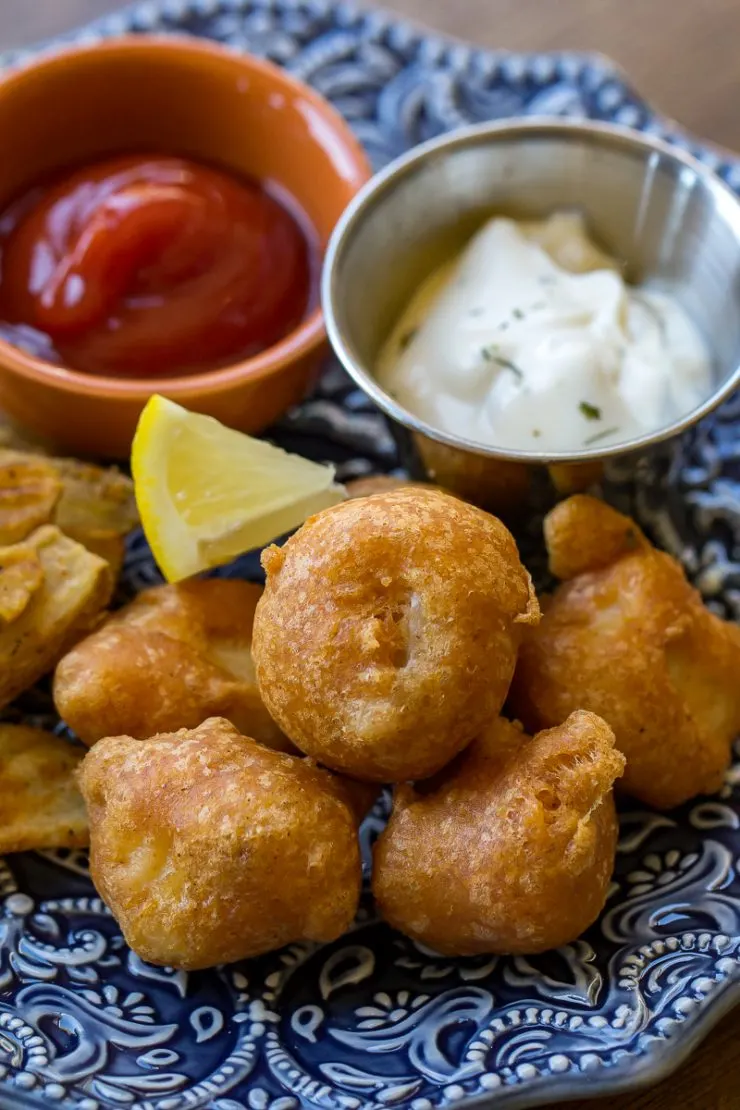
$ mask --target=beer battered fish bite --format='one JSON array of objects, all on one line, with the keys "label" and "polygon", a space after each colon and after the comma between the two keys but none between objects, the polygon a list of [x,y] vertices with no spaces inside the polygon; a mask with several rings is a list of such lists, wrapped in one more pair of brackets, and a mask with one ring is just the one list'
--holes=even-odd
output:
[{"label": "beer battered fish bite", "polygon": [[340,937],[352,923],[359,900],[361,869],[355,800],[335,776],[298,757],[272,751],[245,737],[225,720],[211,718],[195,729],[155,736],[143,741],[124,736],[104,739],[85,756],[79,779],[90,817],[91,877],[121,927],[128,944],[143,960],[189,970],[255,956],[300,940],[328,942]]},{"label": "beer battered fish bite", "polygon": [[551,569],[565,581],[545,603],[541,625],[530,632],[523,644],[509,703],[514,714],[531,730],[552,726],[580,706],[599,714],[610,724],[628,764],[620,788],[657,808],[671,808],[698,794],[719,790],[731,755],[731,743],[740,730],[740,628],[709,612],[675,560],[652,547],[632,520],[592,497],[576,496],[555,507],[544,522]]},{"label": "beer battered fish bite", "polygon": [[573,941],[596,920],[606,900],[615,859],[617,822],[612,786],[624,767],[624,757],[615,749],[613,733],[603,720],[588,712],[576,712],[561,725],[529,739],[516,726],[500,717],[458,757],[457,761],[428,783],[397,787],[391,817],[374,850],[373,893],[384,917],[397,929],[443,955],[460,956],[483,953],[532,954]]},{"label": "beer battered fish bite", "polygon": [[521,564],[513,537],[498,519],[441,491],[408,488],[342,503],[309,519],[283,548],[269,547],[261,556],[268,580],[255,617],[253,649],[260,691],[272,716],[299,749],[331,768],[368,781],[397,781],[431,776],[463,749],[501,708],[511,681],[522,630],[539,619],[539,608],[528,573]]},{"label": "beer battered fish bite", "polygon": [[62,659],[54,677],[54,700],[60,714],[85,744],[91,745],[104,736],[124,734],[143,739],[156,733],[195,727],[208,717],[221,716],[255,739],[279,750],[292,747],[269,716],[259,695],[251,655],[251,635],[255,609],[262,587],[239,580],[208,579],[188,581],[144,591]]}]

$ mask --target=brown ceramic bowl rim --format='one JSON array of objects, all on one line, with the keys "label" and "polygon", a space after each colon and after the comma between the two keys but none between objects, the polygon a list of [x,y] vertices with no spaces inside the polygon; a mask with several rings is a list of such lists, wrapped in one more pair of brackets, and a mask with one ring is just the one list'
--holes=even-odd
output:
[{"label": "brown ceramic bowl rim", "polygon": [[[255,356],[215,369],[187,375],[175,375],[157,378],[126,378],[86,373],[37,358],[0,337],[0,360],[8,371],[29,380],[53,385],[67,393],[92,397],[121,397],[145,401],[152,393],[162,392],[173,398],[221,393],[246,380],[256,383],[319,347],[327,335],[320,301],[306,318],[282,339]],[[63,63],[71,57],[107,56],[153,52],[165,56],[178,54],[231,60],[238,67],[270,77],[283,87],[302,95],[332,127],[361,182],[369,179],[371,171],[366,154],[342,117],[320,94],[276,65],[232,47],[184,36],[130,34],[107,40],[59,47],[18,64],[0,78],[0,98],[9,94],[15,85],[33,80],[37,72]]]}]

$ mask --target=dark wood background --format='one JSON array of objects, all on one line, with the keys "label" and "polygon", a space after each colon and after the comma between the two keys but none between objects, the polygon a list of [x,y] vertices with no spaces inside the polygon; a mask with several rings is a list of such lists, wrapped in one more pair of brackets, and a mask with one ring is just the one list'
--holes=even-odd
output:
[{"label": "dark wood background", "polygon": [[[481,45],[526,49],[570,48],[599,50],[621,64],[635,85],[651,103],[698,134],[740,152],[740,0],[384,0],[386,8]],[[740,1009],[722,1021],[686,1065],[671,1078],[650,1091],[600,1102],[561,1104],[560,1110],[598,1110],[608,1104],[613,1110],[740,1110]],[[124,6],[118,0],[0,0],[0,49],[32,42]]]}]

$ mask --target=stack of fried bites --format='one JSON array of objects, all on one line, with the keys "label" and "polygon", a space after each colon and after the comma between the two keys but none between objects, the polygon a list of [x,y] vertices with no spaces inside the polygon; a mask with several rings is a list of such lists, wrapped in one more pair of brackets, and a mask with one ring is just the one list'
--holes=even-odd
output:
[{"label": "stack of fried bites", "polygon": [[[256,955],[298,940],[331,941],[351,927],[362,886],[358,826],[382,784],[395,784],[391,817],[374,850],[372,886],[381,914],[397,929],[442,954],[533,953],[572,941],[597,918],[607,898],[618,837],[613,785],[650,804],[668,808],[721,785],[740,720],[740,629],[709,613],[675,561],[652,547],[633,522],[593,497],[577,496],[556,506],[544,523],[551,568],[562,584],[540,606],[511,534],[497,518],[431,486],[385,482],[377,493],[367,481],[346,501],[309,519],[285,545],[264,550],[265,589],[237,580],[200,579],[149,590],[93,628],[112,588],[108,564],[66,534],[59,501],[4,558],[0,594],[4,636],[40,624],[31,607],[42,610],[54,644],[33,669],[24,650],[10,698],[55,662],[54,699],[61,716],[90,749],[76,774],[88,812],[92,877],[136,953],[154,963],[195,969]],[[77,751],[56,738],[17,729],[4,740],[12,760],[46,758],[52,740],[67,760],[56,802],[69,827],[56,839],[40,827],[36,841],[21,821],[4,849],[84,842],[86,817],[72,780]],[[44,599],[44,583],[66,557],[86,584],[86,602],[64,603],[64,589]]]}]

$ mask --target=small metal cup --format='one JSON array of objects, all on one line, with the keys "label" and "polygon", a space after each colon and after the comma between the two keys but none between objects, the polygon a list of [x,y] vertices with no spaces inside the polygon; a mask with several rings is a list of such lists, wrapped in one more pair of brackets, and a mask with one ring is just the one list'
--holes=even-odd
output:
[{"label": "small metal cup", "polygon": [[[527,507],[546,485],[553,496],[576,492],[598,480],[608,457],[641,453],[692,426],[729,396],[740,380],[740,200],[717,176],[691,156],[651,136],[600,123],[531,118],[480,125],[451,133],[424,144],[388,166],[359,192],[340,219],[328,247],[322,282],[323,309],[330,341],[351,377],[391,419],[410,431],[429,477],[502,516]],[[707,338],[713,358],[713,391],[698,407],[668,425],[624,442],[565,452],[527,449],[505,450],[457,436],[428,425],[402,406],[378,384],[373,374],[381,347],[417,287],[441,261],[458,252],[477,227],[493,213],[521,219],[541,218],[558,209],[579,209],[597,243],[623,264],[626,280],[636,283],[651,279],[677,298]]]}]

